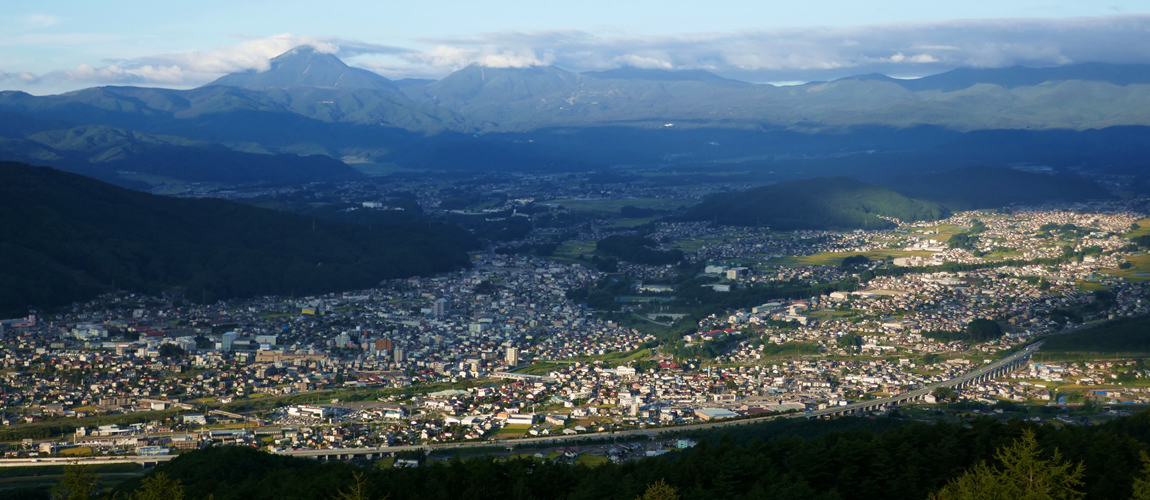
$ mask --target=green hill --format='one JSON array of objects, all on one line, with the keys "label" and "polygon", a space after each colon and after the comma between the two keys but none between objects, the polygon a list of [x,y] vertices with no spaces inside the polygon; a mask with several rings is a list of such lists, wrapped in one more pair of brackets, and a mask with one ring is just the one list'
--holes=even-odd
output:
[{"label": "green hill", "polygon": [[190,300],[213,299],[271,294],[306,294],[370,287],[384,279],[431,274],[470,265],[466,251],[475,245],[473,237],[455,226],[425,223],[368,227],[330,222],[213,199],[180,199],[160,197],[111,186],[92,179],[47,168],[5,162],[0,164],[0,227],[0,284],[0,315],[19,314],[31,308],[57,306],[88,298],[112,288],[154,293],[173,287],[184,287]]},{"label": "green hill", "polygon": [[1150,353],[1150,317],[1141,317],[1121,319],[1105,324],[1063,335],[1055,335],[1048,337],[1040,351],[1052,353],[1064,353],[1071,352],[1140,354]]},{"label": "green hill", "polygon": [[923,174],[902,176],[889,180],[886,185],[908,196],[938,203],[952,210],[965,210],[1002,207],[1014,204],[1038,204],[1055,201],[1072,202],[1110,197],[1109,193],[1090,180],[1019,171],[1014,169],[974,166],[955,170]]},{"label": "green hill", "polygon": [[890,217],[906,222],[941,219],[948,215],[947,210],[935,203],[912,199],[887,188],[844,177],[833,177],[780,183],[735,193],[723,193],[711,196],[688,211],[682,219],[693,221],[713,221],[719,224],[751,226],[766,226],[776,230],[878,229],[893,226],[891,222],[878,216]]},{"label": "green hill", "polygon": [[197,182],[243,183],[285,183],[356,180],[364,178],[360,172],[339,161],[325,155],[261,154],[236,151],[220,145],[173,136],[157,136],[101,125],[88,125],[67,129],[42,131],[20,139],[0,138],[0,159],[50,165],[62,169],[102,179],[115,179],[119,172],[131,172],[169,179]]}]

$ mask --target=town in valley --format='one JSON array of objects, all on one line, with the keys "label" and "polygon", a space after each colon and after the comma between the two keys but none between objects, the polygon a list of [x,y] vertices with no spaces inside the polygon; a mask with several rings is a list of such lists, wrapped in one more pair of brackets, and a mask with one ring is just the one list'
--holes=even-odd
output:
[{"label": "town in valley", "polygon": [[[939,385],[1018,352],[1025,345],[1150,314],[1150,255],[1141,236],[1150,231],[1150,201],[1137,198],[957,212],[930,222],[891,221],[884,229],[779,231],[669,218],[708,194],[697,186],[601,185],[583,176],[524,174],[495,179],[329,184],[289,188],[160,186],[174,196],[231,198],[252,203],[318,203],[345,214],[425,212],[488,236],[486,248],[471,252],[471,267],[437,275],[385,280],[373,288],[310,296],[267,296],[202,303],[177,288],[154,295],[118,291],[60,309],[2,321],[0,408],[8,458],[176,454],[214,444],[246,445],[286,454],[320,450],[433,446],[516,446],[520,443],[549,443],[548,455],[559,460],[624,460],[690,444],[675,439],[633,449],[623,445],[578,448],[576,440],[644,432],[649,436],[690,426],[753,419],[811,417],[838,407],[938,387],[915,404],[867,411],[870,416],[898,411],[924,419],[1003,414],[1080,426],[1126,413],[1150,401],[1143,359],[1119,354],[1073,358],[1041,350],[1009,374],[955,390]],[[635,242],[644,251],[613,254],[604,242]]]}]

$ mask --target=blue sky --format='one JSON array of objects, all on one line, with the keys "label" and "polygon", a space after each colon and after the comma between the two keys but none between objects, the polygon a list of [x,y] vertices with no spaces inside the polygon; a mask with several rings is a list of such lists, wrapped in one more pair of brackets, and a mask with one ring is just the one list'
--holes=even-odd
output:
[{"label": "blue sky", "polygon": [[9,0],[0,18],[0,88],[46,94],[104,84],[125,84],[185,88],[197,86],[230,71],[266,68],[267,60],[297,44],[318,45],[351,63],[393,78],[413,77],[438,78],[472,62],[498,67],[552,64],[574,71],[606,69],[623,65],[675,69],[706,69],[728,77],[758,82],[809,81],[873,72],[903,77],[922,76],[958,67],[1041,66],[1087,62],[1150,63],[1150,2],[1143,0],[1015,0],[947,2],[934,0],[864,2],[839,0],[771,1],[584,1],[580,2],[464,1],[207,1],[186,2]]}]

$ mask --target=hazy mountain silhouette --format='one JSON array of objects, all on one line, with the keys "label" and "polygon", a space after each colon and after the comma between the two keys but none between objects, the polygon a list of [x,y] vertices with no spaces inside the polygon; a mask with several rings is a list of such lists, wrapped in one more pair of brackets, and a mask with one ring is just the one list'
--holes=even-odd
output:
[{"label": "hazy mountain silhouette", "polygon": [[335,55],[319,52],[309,46],[300,46],[270,60],[270,70],[262,71],[248,71],[226,75],[208,84],[207,86],[228,86],[259,89],[268,88],[286,88],[306,86],[353,89],[398,90],[397,86],[386,78],[370,71],[348,66]]}]

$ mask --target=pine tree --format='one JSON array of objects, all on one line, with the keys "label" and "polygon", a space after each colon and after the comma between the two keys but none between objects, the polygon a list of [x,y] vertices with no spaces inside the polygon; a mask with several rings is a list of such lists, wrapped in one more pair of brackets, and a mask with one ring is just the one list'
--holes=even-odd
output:
[{"label": "pine tree", "polygon": [[75,464],[65,466],[63,477],[60,482],[52,488],[52,498],[63,500],[87,500],[94,497],[98,487],[98,482],[95,475],[89,468]]},{"label": "pine tree", "polygon": [[159,472],[152,476],[143,479],[140,489],[133,493],[131,500],[184,500],[184,495],[183,486],[179,480],[172,479],[162,472]]},{"label": "pine tree", "polygon": [[1150,500],[1150,456],[1145,451],[1141,451],[1141,456],[1142,468],[1139,475],[1135,477],[1133,485],[1131,499],[1134,500]]},{"label": "pine tree", "polygon": [[[370,498],[368,494],[368,482],[364,474],[359,472],[353,472],[354,484],[349,486],[346,490],[339,491],[336,495],[336,500],[367,500]],[[383,498],[386,500],[386,496]]]},{"label": "pine tree", "polygon": [[667,484],[663,478],[657,482],[649,485],[647,489],[637,500],[679,500],[680,498],[677,489]]},{"label": "pine tree", "polygon": [[1034,431],[1027,428],[1021,439],[1015,440],[1011,445],[999,449],[994,455],[1001,467],[992,467],[983,461],[947,485],[932,499],[947,500],[1072,500],[1084,498],[1085,494],[1079,490],[1083,485],[1084,465],[1080,463],[1076,465],[1063,460],[1061,453],[1056,449],[1050,459],[1043,459]]}]

